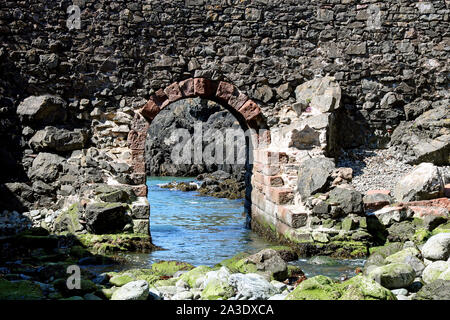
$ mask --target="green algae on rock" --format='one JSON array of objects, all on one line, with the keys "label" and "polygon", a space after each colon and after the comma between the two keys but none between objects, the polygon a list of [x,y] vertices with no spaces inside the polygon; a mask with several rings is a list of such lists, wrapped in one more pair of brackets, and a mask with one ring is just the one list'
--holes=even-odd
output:
[{"label": "green algae on rock", "polygon": [[0,278],[0,300],[40,300],[45,298],[45,297],[39,285],[31,281],[26,280],[16,281],[10,281]]}]

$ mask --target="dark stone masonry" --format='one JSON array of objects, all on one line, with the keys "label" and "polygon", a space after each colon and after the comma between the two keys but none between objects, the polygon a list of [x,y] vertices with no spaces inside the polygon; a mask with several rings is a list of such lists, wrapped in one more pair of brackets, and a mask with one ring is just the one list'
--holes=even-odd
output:
[{"label": "dark stone masonry", "polygon": [[[371,0],[151,0],[133,1],[120,0],[2,1],[0,14],[0,299],[110,299],[114,300],[189,299],[286,299],[290,300],[333,299],[349,300],[368,299],[448,299],[450,267],[450,183],[449,1]],[[121,253],[161,249],[152,244],[146,177],[151,174],[197,176],[204,178],[199,194],[243,199],[248,226],[266,238],[288,246],[267,248],[253,255],[239,254],[211,268],[172,261],[157,262],[148,269],[134,269],[128,273],[109,272],[97,276],[85,269],[82,288],[69,292],[66,285],[67,265],[123,263]],[[169,135],[179,128],[192,130],[199,119],[206,128],[219,129],[207,134],[207,142],[227,128],[253,129],[249,139],[239,146],[245,150],[246,162],[234,167],[228,163],[176,166],[169,156],[178,142]],[[307,279],[301,268],[286,264],[299,257],[318,255],[336,258],[368,258],[364,267],[354,271],[359,275],[340,283],[322,275]],[[185,182],[185,191],[198,189]]]}]

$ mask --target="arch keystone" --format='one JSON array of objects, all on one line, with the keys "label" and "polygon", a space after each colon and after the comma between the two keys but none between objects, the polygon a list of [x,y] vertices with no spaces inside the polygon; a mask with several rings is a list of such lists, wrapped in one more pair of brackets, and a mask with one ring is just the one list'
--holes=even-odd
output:
[{"label": "arch keystone", "polygon": [[195,95],[197,95],[201,97],[210,97],[208,98],[215,97],[215,96],[218,84],[216,81],[214,81],[204,78],[194,78],[194,91]]}]

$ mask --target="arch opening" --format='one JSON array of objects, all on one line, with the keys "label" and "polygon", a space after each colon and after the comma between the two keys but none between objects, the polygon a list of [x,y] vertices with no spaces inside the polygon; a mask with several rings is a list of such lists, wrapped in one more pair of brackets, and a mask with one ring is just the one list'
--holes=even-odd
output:
[{"label": "arch opening", "polygon": [[[186,98],[199,98],[215,102],[231,113],[238,122],[241,128],[245,133],[245,188],[244,211],[247,218],[246,226],[250,228],[252,204],[252,190],[253,158],[255,148],[262,144],[270,143],[270,137],[259,105],[231,84],[223,81],[214,81],[203,78],[190,78],[170,85],[163,89],[158,90],[135,115],[128,138],[128,145],[131,150],[132,167],[135,175],[139,177],[136,181],[140,181],[133,187],[137,196],[146,197],[148,191],[146,181],[145,148],[147,133],[150,125],[159,113],[172,103]],[[148,223],[150,235],[150,224]]]}]

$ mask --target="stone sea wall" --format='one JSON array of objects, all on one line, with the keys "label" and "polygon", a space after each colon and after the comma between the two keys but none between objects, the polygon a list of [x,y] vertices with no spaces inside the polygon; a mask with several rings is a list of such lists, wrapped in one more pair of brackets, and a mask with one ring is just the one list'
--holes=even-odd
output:
[{"label": "stone sea wall", "polygon": [[[148,203],[146,199],[144,145],[148,124],[136,113],[149,101],[172,102],[173,89],[193,81],[209,85],[225,83],[224,91],[216,93],[216,87],[205,89],[206,98],[225,98],[248,121],[257,115],[259,123],[281,137],[280,145],[272,141],[271,151],[284,152],[283,148],[291,150],[292,164],[283,165],[279,173],[261,174],[283,178],[263,182],[276,190],[268,193],[274,202],[298,203],[293,194],[297,184],[298,165],[308,158],[318,156],[334,156],[339,149],[362,145],[381,146],[387,143],[394,128],[404,120],[443,118],[434,110],[445,110],[448,100],[448,11],[445,2],[385,1],[207,1],[41,1],[4,1],[0,10],[0,121],[1,209],[9,210],[5,216],[54,229],[56,216],[64,209],[66,222],[74,212],[82,226],[72,225],[76,230],[96,230],[97,219],[110,212],[122,222],[109,231],[146,231],[148,224]],[[439,151],[441,163],[448,163],[448,129],[440,122],[439,141],[430,141]],[[310,80],[326,75],[327,92],[313,86],[317,99],[311,94]],[[429,160],[426,146],[412,153]],[[256,162],[263,161],[266,150],[256,150]],[[403,146],[407,135],[400,132],[396,141]],[[18,218],[14,211],[29,213]],[[432,127],[430,135],[433,140],[437,134]],[[245,109],[241,103],[251,99]],[[402,126],[415,132],[416,127]],[[33,212],[43,207],[49,211]],[[69,210],[75,203],[77,210]]]}]

